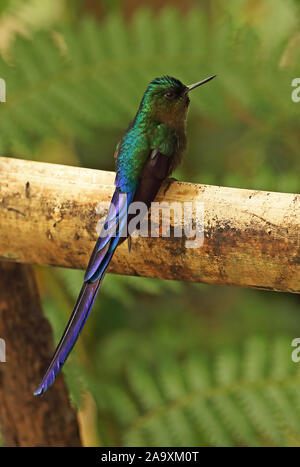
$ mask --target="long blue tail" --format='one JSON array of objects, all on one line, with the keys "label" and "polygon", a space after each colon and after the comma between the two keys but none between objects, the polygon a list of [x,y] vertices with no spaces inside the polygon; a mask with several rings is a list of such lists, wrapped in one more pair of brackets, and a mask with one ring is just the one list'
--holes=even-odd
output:
[{"label": "long blue tail", "polygon": [[124,231],[122,230],[126,227],[128,207],[133,197],[134,192],[126,195],[116,188],[107,216],[104,226],[91,256],[85,275],[84,282],[72,313],[62,337],[58,345],[48,368],[34,395],[41,395],[51,386],[75,344],[82,329],[90,313],[107,268]]},{"label": "long blue tail", "polygon": [[93,283],[85,282],[83,285],[73,311],[63,335],[58,345],[51,362],[42,380],[33,395],[38,395],[42,394],[53,384],[56,377],[72,349],[76,342],[90,312],[97,294],[101,282],[100,278],[98,281]]}]

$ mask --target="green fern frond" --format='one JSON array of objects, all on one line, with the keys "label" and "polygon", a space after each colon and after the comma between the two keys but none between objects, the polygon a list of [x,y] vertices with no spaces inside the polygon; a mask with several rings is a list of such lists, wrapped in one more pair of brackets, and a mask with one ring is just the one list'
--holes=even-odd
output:
[{"label": "green fern frond", "polygon": [[[155,17],[149,10],[138,9],[131,24],[126,23],[120,13],[110,13],[103,23],[97,23],[91,19],[84,19],[79,26],[59,26],[60,41],[54,40],[53,34],[43,31],[34,33],[31,40],[18,37],[10,51],[11,63],[0,60],[0,76],[7,81],[7,103],[0,106],[0,153],[11,151],[32,152],[32,146],[47,138],[72,136],[76,140],[88,141],[95,129],[125,128],[127,124],[134,116],[139,101],[147,83],[157,75],[169,74],[177,76],[187,83],[222,69],[222,75],[214,85],[214,93],[203,90],[193,96],[193,116],[197,113],[230,119],[235,118],[228,106],[228,101],[240,108],[245,107],[266,125],[266,115],[272,114],[272,118],[279,121],[292,110],[288,107],[290,101],[286,81],[290,79],[290,70],[278,72],[279,60],[285,49],[285,45],[295,30],[291,4],[285,6],[281,3],[282,15],[286,10],[284,27],[280,33],[280,40],[276,41],[276,54],[271,42],[264,48],[267,39],[255,25],[244,24],[241,29],[239,17],[233,17],[229,20],[219,19],[209,24],[201,9],[195,7],[184,17],[174,9],[168,7]],[[62,41],[65,45],[64,52],[57,44]],[[262,72],[258,74],[258,64]],[[275,92],[277,99],[272,99]]]},{"label": "green fern frond", "polygon": [[138,358],[127,369],[124,382],[119,381],[118,390],[115,382],[110,390],[110,384],[106,384],[106,393],[111,395],[107,400],[106,410],[111,410],[120,426],[124,444],[129,445],[177,446],[182,445],[244,446],[285,445],[300,443],[299,402],[299,393],[300,373],[296,364],[291,361],[291,349],[289,339],[278,338],[271,342],[256,337],[247,341],[242,350],[225,350],[212,360],[195,352],[179,361],[163,357],[150,368]]}]

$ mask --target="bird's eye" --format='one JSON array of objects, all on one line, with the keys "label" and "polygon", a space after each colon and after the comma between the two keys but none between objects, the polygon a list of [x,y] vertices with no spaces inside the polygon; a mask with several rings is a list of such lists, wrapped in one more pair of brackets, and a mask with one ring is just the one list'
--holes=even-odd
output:
[{"label": "bird's eye", "polygon": [[175,93],[170,91],[166,93],[165,92],[165,96],[164,94],[165,98],[167,98],[169,100],[171,100],[175,98]]}]

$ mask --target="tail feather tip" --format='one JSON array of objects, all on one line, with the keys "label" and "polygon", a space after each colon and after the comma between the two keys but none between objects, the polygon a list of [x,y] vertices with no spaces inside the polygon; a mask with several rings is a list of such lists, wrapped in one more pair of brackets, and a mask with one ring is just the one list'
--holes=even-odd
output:
[{"label": "tail feather tip", "polygon": [[34,391],[33,395],[36,396],[38,396],[43,394],[44,390],[42,386],[40,386]]},{"label": "tail feather tip", "polygon": [[54,372],[52,371],[49,375],[48,373],[48,377],[42,380],[38,387],[34,392],[33,395],[36,396],[43,395],[47,390],[54,382],[55,378]]}]

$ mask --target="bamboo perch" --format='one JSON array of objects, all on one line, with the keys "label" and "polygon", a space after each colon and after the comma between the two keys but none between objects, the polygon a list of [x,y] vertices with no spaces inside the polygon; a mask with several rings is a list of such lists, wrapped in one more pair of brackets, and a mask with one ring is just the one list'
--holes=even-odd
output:
[{"label": "bamboo perch", "polygon": [[[204,202],[204,245],[199,248],[186,248],[184,238],[133,238],[132,251],[129,255],[126,241],[118,248],[109,270],[114,273],[226,285],[231,285],[289,292],[300,293],[300,195],[249,190],[167,181],[159,193],[157,201],[178,202]],[[97,236],[95,227],[100,215],[95,211],[99,202],[108,202],[113,192],[114,173],[102,171],[0,157],[0,259],[26,263],[77,268],[85,268]]]}]

